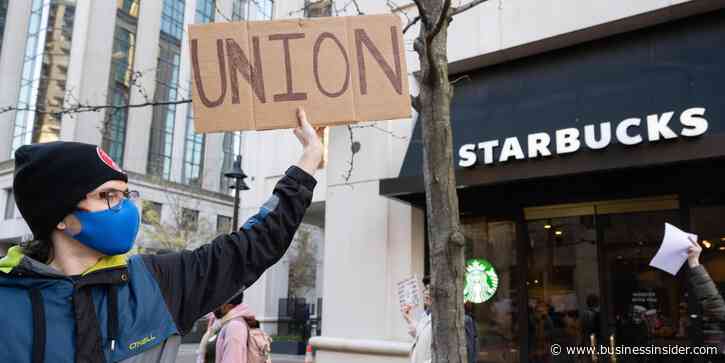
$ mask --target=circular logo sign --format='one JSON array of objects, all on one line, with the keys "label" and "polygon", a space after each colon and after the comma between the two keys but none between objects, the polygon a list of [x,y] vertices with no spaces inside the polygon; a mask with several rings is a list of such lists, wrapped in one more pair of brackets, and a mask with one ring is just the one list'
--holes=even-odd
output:
[{"label": "circular logo sign", "polygon": [[125,174],[121,169],[106,152],[99,147],[97,147],[97,153],[99,157],[103,162],[105,164],[111,168],[121,173]]},{"label": "circular logo sign", "polygon": [[494,268],[491,263],[484,259],[469,259],[466,263],[464,294],[464,301],[469,301],[473,303],[482,303],[489,300],[496,292],[499,282],[498,276]]}]

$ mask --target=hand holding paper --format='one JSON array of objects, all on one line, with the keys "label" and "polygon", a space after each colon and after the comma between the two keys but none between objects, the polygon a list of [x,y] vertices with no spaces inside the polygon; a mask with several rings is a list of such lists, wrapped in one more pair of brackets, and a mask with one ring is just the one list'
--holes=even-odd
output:
[{"label": "hand holding paper", "polygon": [[651,261],[650,266],[655,267],[671,274],[675,276],[687,259],[694,240],[697,244],[698,236],[693,234],[687,233],[668,223],[665,223],[665,234],[660,248]]},{"label": "hand holding paper", "polygon": [[403,280],[398,283],[398,295],[401,309],[407,321],[412,320],[418,320],[423,314],[422,300],[421,291],[418,278],[415,276]]},{"label": "hand holding paper", "polygon": [[688,264],[690,268],[698,267],[699,263],[699,258],[701,251],[702,253],[702,248],[698,243],[696,238],[689,240],[691,241],[691,245],[688,250]]}]

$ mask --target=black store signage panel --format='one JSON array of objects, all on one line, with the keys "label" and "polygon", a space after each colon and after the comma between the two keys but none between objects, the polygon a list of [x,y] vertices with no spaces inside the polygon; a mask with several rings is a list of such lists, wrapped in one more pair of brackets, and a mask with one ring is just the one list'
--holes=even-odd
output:
[{"label": "black store signage panel", "polygon": [[[646,29],[475,71],[456,84],[452,110],[454,156],[460,184],[479,184],[623,168],[725,156],[725,10]],[[422,148],[418,123],[401,171],[400,177],[421,176]]]}]

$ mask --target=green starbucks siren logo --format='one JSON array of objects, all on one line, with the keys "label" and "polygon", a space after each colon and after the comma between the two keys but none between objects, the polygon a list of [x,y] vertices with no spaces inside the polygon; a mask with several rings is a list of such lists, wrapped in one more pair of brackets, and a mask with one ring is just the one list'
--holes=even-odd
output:
[{"label": "green starbucks siren logo", "polygon": [[464,294],[464,301],[469,301],[475,303],[481,303],[489,300],[496,292],[499,282],[498,276],[494,268],[491,263],[484,259],[469,259],[466,264],[466,268]]}]

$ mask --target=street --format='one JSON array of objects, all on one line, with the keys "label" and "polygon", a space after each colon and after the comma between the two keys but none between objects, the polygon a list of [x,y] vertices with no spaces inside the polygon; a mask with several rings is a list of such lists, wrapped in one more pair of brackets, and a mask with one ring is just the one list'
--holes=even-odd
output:
[{"label": "street", "polygon": [[[196,363],[196,354],[195,352],[197,348],[197,344],[183,344],[180,349],[177,359],[177,363]],[[304,356],[277,355],[272,355],[272,363],[300,363],[304,362]]]}]

